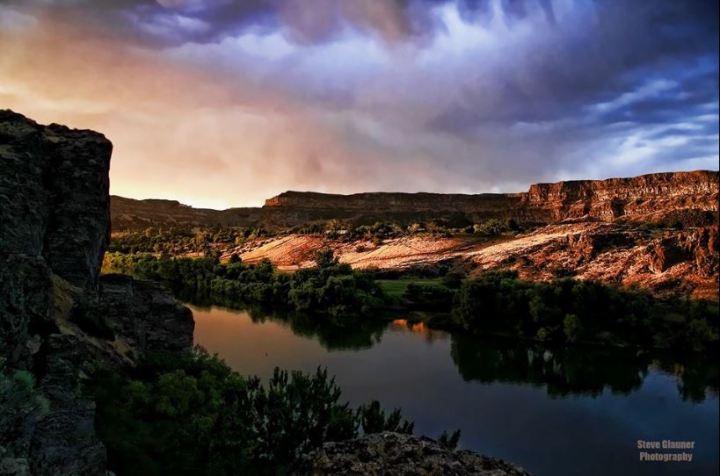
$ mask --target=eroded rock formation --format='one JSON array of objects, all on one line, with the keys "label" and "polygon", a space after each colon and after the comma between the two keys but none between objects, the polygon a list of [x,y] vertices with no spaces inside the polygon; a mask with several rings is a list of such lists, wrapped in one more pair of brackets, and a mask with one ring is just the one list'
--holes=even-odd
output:
[{"label": "eroded rock formation", "polygon": [[348,195],[338,195],[304,192],[287,192],[266,200],[264,208],[270,210],[335,210],[336,214],[366,214],[370,215],[427,213],[445,216],[450,212],[461,212],[474,221],[491,218],[512,218],[519,222],[548,224],[572,218],[593,217],[606,221],[612,221],[620,218],[647,221],[660,219],[666,214],[676,211],[692,213],[717,210],[718,190],[718,173],[709,171],[658,173],[629,178],[616,178],[604,180],[584,180],[532,185],[528,192],[520,193],[471,195],[423,193],[363,193]]},{"label": "eroded rock formation", "polygon": [[317,221],[336,219],[368,224],[378,221],[389,221],[406,224],[432,220],[475,223],[490,219],[512,219],[519,223],[537,225],[550,224],[569,219],[592,217],[603,221],[626,220],[658,223],[670,221],[696,226],[717,222],[718,171],[658,173],[629,178],[572,181],[532,185],[528,192],[499,194],[379,193],[362,193],[346,195],[288,191],[267,200],[262,208],[232,208],[225,210],[196,209],[169,200],[135,200],[112,196],[113,231],[141,230],[151,226],[187,224],[199,225],[261,226],[276,230]]},{"label": "eroded rock formation", "polygon": [[1,371],[26,370],[36,377],[39,401],[46,402],[26,414],[10,415],[10,408],[0,419],[0,474],[77,475],[105,474],[106,462],[105,449],[94,433],[94,403],[83,399],[78,390],[85,371],[98,364],[122,366],[131,363],[136,355],[147,350],[187,350],[192,343],[193,320],[189,310],[179,305],[161,289],[152,283],[134,282],[131,278],[100,280],[100,269],[110,230],[109,168],[112,145],[103,135],[92,131],[71,129],[58,125],[42,126],[12,111],[0,111],[0,290],[0,355]]}]

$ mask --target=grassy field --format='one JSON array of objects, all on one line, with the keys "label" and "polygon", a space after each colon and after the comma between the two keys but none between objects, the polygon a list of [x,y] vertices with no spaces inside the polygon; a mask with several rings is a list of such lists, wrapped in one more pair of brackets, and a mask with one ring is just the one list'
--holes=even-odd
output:
[{"label": "grassy field", "polygon": [[442,285],[442,278],[401,278],[403,279],[389,280],[377,280],[376,282],[389,297],[402,297],[408,285],[412,283],[428,285]]}]

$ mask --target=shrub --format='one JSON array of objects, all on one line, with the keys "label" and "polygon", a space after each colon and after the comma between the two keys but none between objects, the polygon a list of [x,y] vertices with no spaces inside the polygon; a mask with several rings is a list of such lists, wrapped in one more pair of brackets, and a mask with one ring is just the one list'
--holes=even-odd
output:
[{"label": "shrub", "polygon": [[437,442],[442,446],[447,449],[453,450],[457,448],[461,434],[461,430],[457,429],[450,435],[445,431],[441,434]]},{"label": "shrub", "polygon": [[403,297],[410,302],[412,306],[429,310],[449,310],[453,301],[454,291],[442,285],[428,284],[410,283],[405,290]]},{"label": "shrub", "polygon": [[243,377],[232,371],[218,358],[198,351],[184,356],[157,355],[142,362],[128,379],[111,372],[98,374],[87,390],[97,401],[97,430],[107,449],[111,468],[119,474],[212,474],[217,475],[286,473],[299,456],[328,441],[337,441],[355,437],[361,427],[365,432],[386,431],[412,432],[413,424],[402,419],[398,409],[386,416],[377,401],[355,411],[341,401],[341,391],[325,370],[318,369],[314,374],[276,370],[265,385],[255,377]]},{"label": "shrub", "polygon": [[414,427],[414,423],[402,419],[401,413],[399,409],[395,409],[387,417],[380,404],[377,400],[373,400],[370,404],[359,407],[357,413],[360,425],[364,433],[378,433],[386,431],[409,434],[412,434]]}]

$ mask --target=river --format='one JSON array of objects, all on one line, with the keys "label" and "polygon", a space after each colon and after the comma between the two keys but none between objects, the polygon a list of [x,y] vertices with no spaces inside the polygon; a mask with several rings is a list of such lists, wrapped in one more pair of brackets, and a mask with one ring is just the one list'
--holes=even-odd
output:
[{"label": "river", "polygon": [[[343,391],[343,398],[355,406],[377,398],[387,410],[400,406],[405,417],[415,422],[415,432],[436,437],[444,430],[462,429],[460,446],[516,463],[535,475],[608,475],[718,474],[718,427],[717,368],[704,361],[683,364],[615,350],[572,349],[556,350],[529,347],[513,342],[490,342],[434,330],[399,319],[389,324],[370,321],[351,330],[330,325],[318,325],[316,320],[287,320],[222,308],[191,306],[196,321],[195,343],[220,356],[237,372],[269,378],[275,366],[312,372],[319,366],[326,367]],[[668,440],[695,441],[692,462],[640,462],[636,440]]]}]

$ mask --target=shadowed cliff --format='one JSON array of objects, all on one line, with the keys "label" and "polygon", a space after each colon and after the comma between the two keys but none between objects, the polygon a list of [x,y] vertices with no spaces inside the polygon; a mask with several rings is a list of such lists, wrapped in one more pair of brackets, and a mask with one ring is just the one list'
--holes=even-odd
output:
[{"label": "shadowed cliff", "polygon": [[3,406],[0,422],[0,474],[56,475],[104,474],[106,467],[105,449],[94,432],[95,404],[81,397],[80,388],[86,375],[99,365],[119,369],[132,364],[137,356],[148,350],[188,350],[192,343],[193,320],[190,310],[180,305],[155,284],[124,277],[100,278],[100,269],[110,233],[109,169],[112,144],[101,134],[86,130],[74,130],[56,124],[44,126],[11,111],[0,111],[0,295],[0,402]]}]

